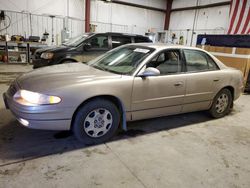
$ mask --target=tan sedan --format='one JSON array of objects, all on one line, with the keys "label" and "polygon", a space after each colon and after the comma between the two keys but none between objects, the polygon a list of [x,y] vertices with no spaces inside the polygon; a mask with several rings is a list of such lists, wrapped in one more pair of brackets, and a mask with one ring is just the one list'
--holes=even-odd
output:
[{"label": "tan sedan", "polygon": [[202,110],[208,110],[213,117],[218,118],[222,117],[229,113],[234,101],[239,97],[243,88],[242,75],[240,71],[227,67],[212,55],[201,49],[160,44],[129,44],[113,50],[86,64],[77,63],[73,64],[66,64],[47,67],[32,71],[17,78],[4,95],[4,100],[7,108],[11,110],[21,124],[27,127],[37,129],[62,130],[68,130],[72,129],[76,137],[83,143],[90,144],[104,142],[114,135],[119,126],[126,130],[126,122],[143,119]]}]

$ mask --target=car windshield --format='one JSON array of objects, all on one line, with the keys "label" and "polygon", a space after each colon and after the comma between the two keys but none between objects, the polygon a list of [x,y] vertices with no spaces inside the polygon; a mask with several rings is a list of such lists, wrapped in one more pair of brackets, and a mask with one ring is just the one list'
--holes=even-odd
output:
[{"label": "car windshield", "polygon": [[154,50],[153,48],[131,45],[132,46],[127,46],[121,47],[111,51],[100,57],[89,62],[88,65],[101,70],[112,72],[118,74],[123,74],[130,75],[135,71],[138,66],[147,56],[151,54]]},{"label": "car windshield", "polygon": [[77,37],[70,38],[69,40],[63,43],[63,45],[68,46],[77,46],[82,43],[85,39],[89,37],[91,35],[89,32],[88,34],[86,33],[87,34],[77,36]]}]

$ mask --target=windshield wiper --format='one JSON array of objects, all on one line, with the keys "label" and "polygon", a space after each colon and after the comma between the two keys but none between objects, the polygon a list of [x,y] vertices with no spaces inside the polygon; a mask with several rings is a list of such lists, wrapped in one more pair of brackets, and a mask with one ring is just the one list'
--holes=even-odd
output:
[{"label": "windshield wiper", "polygon": [[90,66],[97,69],[107,72],[110,72],[115,74],[124,75],[128,75],[128,73],[125,73],[119,72],[109,69],[99,66],[95,65],[88,65]]}]

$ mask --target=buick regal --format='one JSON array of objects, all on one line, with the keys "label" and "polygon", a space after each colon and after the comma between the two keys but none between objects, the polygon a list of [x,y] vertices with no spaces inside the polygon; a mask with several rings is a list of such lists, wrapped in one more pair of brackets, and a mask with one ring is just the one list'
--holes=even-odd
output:
[{"label": "buick regal", "polygon": [[43,68],[26,73],[16,79],[11,85],[3,97],[7,108],[9,108],[21,124],[29,128],[53,130],[72,130],[77,139],[86,144],[92,144],[104,142],[111,138],[119,127],[126,129],[126,122],[144,119],[203,110],[207,111],[215,118],[219,118],[228,114],[233,106],[233,101],[239,98],[243,88],[242,75],[240,71],[227,67],[212,55],[202,49],[177,46],[168,46],[164,44],[148,44],[129,44],[112,50],[86,64],[79,63],[58,65]]}]

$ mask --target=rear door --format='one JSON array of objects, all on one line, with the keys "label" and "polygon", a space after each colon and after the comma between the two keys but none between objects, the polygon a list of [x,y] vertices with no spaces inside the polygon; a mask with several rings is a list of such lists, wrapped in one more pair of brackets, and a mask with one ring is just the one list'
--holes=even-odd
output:
[{"label": "rear door", "polygon": [[215,87],[217,83],[221,81],[221,72],[216,64],[208,54],[199,50],[195,50],[185,49],[183,51],[186,62],[186,94],[184,102],[183,110],[181,111],[185,112],[199,110],[207,109],[215,94]]},{"label": "rear door", "polygon": [[132,40],[130,36],[116,35],[111,35],[111,41],[112,39],[111,46],[112,44],[112,49],[122,45],[132,43]]},{"label": "rear door", "polygon": [[90,46],[90,48],[85,50],[83,46],[83,52],[80,56],[82,62],[87,62],[103,54],[109,50],[110,50],[110,47],[108,41],[108,35],[104,34],[97,34],[99,35],[94,35],[94,36],[87,40],[85,44],[89,44]]}]

